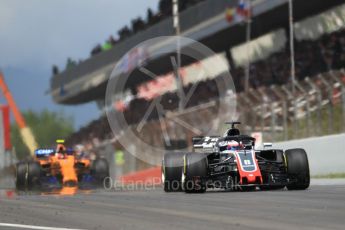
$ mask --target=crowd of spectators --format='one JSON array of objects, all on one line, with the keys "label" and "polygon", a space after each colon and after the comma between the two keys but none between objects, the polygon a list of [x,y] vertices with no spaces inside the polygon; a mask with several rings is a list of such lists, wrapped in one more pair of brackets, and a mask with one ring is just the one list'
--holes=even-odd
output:
[{"label": "crowd of spectators", "polygon": [[[159,0],[158,7],[158,11],[156,14],[151,8],[147,8],[146,19],[144,19],[140,16],[132,20],[130,26],[126,25],[117,31],[117,36],[110,35],[110,37],[102,44],[98,44],[91,50],[90,55],[91,57],[108,50],[112,49],[116,44],[141,31],[151,26],[172,15],[172,0]],[[179,2],[179,11],[182,11],[204,0],[184,0]],[[53,75],[59,74],[58,67],[54,65],[52,69]],[[74,66],[68,64],[69,62],[67,61],[66,70]]]},{"label": "crowd of spectators", "polygon": [[[341,30],[331,34],[327,34],[314,41],[296,41],[295,48],[296,76],[296,80],[302,80],[307,76],[312,77],[320,73],[335,69],[345,68],[345,30]],[[261,60],[251,64],[250,73],[250,87],[257,88],[261,86],[268,86],[273,84],[280,85],[288,83],[290,79],[290,59],[288,46],[281,51],[273,54],[265,60]],[[105,115],[99,119],[92,122],[69,138],[70,143],[81,143],[86,141],[95,143],[112,137],[111,131]],[[185,106],[190,107],[209,101],[218,96],[218,92],[215,80],[210,79],[205,81],[199,82],[195,92]],[[135,124],[140,122],[152,101],[139,98],[134,96],[134,98],[129,104],[123,113],[128,124]],[[175,110],[178,108],[179,100],[176,92],[168,92],[161,96],[161,104],[164,110]],[[237,92],[243,91],[244,81],[244,72],[243,68],[236,68],[232,70],[232,75],[236,88]],[[147,120],[153,120],[158,118],[157,110],[155,108]],[[192,85],[189,85],[184,88],[185,94],[191,89]]]},{"label": "crowd of spectators", "polygon": [[111,131],[108,121],[106,117],[107,116],[102,116],[102,117],[96,120],[94,120],[86,126],[81,128],[79,131],[73,134],[66,140],[68,145],[73,146],[71,145],[81,144],[85,146],[87,146],[91,144],[91,146],[96,146],[103,140],[111,139],[112,138]]},{"label": "crowd of spectators", "polygon": [[[75,133],[68,138],[68,144],[87,144],[82,142],[86,140],[96,145],[101,141],[112,138],[111,130],[106,116],[103,116],[99,119],[93,121],[86,126],[82,128],[76,133]],[[198,83],[197,87],[195,88],[195,92],[190,98],[184,107],[186,108],[198,105],[209,101],[218,96],[218,90],[215,80],[207,80]],[[136,98],[131,100],[129,104],[123,114],[126,121],[130,125],[139,123],[143,118],[146,111],[148,111],[150,105],[155,99],[151,100],[147,100],[143,98]],[[177,109],[179,105],[179,98],[175,92],[167,92],[159,98],[160,102],[159,102],[163,107],[163,111],[172,111]],[[156,109],[154,109],[151,114],[147,117],[147,121],[154,120],[158,119],[158,114]],[[185,95],[191,90],[192,84],[187,85],[189,86],[184,87],[184,91]]]},{"label": "crowd of spectators", "polygon": [[[198,83],[193,94],[186,103],[185,108],[192,107],[202,103],[205,103],[209,101],[218,96],[218,89],[215,80],[207,80]],[[143,98],[136,98],[130,102],[128,108],[124,111],[124,115],[126,120],[128,124],[134,124],[139,123],[143,119],[143,115],[149,108],[153,100],[146,100]],[[164,111],[173,111],[177,109],[179,105],[179,98],[176,92],[167,92],[159,98],[159,99]],[[155,108],[147,119],[148,121],[158,119],[158,114]],[[189,84],[188,86],[184,87],[184,94],[187,95],[193,85]]]},{"label": "crowd of spectators", "polygon": [[[302,41],[295,41],[295,56],[296,80],[303,80],[306,76],[311,76],[334,69],[339,69],[345,67],[345,30],[341,30],[333,33],[324,35],[317,40],[313,41],[308,40]],[[288,45],[282,50],[272,55],[267,59],[258,61],[250,65],[250,85],[253,89],[263,85],[269,85],[274,84],[281,85],[287,83],[290,79],[290,51]],[[240,91],[244,89],[245,70],[240,67],[232,70],[232,75],[235,79],[235,83],[237,91]]]}]

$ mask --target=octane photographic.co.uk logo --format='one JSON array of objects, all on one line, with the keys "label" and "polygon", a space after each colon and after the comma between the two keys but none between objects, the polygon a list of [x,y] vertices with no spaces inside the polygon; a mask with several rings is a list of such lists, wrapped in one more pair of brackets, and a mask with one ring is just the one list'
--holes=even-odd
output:
[{"label": "octane photographic.co.uk logo", "polygon": [[173,149],[183,151],[188,150],[189,142],[192,136],[211,135],[219,133],[219,126],[226,120],[236,119],[235,114],[236,106],[235,87],[226,61],[221,54],[217,54],[203,44],[189,38],[177,36],[164,36],[147,40],[134,47],[119,60],[112,72],[108,82],[105,101],[108,121],[116,140],[125,150],[146,163],[159,164],[165,151]]}]

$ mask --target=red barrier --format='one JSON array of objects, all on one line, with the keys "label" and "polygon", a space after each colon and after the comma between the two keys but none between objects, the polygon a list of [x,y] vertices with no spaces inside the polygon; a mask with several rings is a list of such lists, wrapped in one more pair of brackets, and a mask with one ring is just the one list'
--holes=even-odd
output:
[{"label": "red barrier", "polygon": [[10,119],[9,106],[7,105],[1,105],[0,108],[2,115],[1,113],[3,128],[3,136],[4,146],[5,150],[11,150],[12,148],[10,134]]},{"label": "red barrier", "polygon": [[0,190],[0,200],[3,199],[11,199],[15,198],[16,195],[14,190]]},{"label": "red barrier", "polygon": [[155,168],[150,168],[145,170],[139,171],[125,175],[121,177],[120,176],[120,181],[124,184],[137,184],[156,185],[161,184],[161,167],[153,167]]}]

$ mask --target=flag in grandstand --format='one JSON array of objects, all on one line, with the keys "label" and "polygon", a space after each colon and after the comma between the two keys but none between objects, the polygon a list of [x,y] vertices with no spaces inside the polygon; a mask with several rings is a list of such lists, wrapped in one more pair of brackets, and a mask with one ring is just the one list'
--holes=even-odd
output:
[{"label": "flag in grandstand", "polygon": [[251,10],[250,2],[247,0],[240,0],[236,8],[229,7],[226,9],[225,14],[226,19],[229,23],[234,21],[237,22],[243,21],[248,19],[249,16],[250,18]]},{"label": "flag in grandstand", "polygon": [[227,8],[226,11],[226,18],[228,22],[232,22],[235,16],[235,12],[236,13],[234,8]]},{"label": "flag in grandstand", "polygon": [[237,7],[237,16],[239,16],[243,18],[244,19],[249,17],[251,12],[251,9],[249,0],[240,0]]}]

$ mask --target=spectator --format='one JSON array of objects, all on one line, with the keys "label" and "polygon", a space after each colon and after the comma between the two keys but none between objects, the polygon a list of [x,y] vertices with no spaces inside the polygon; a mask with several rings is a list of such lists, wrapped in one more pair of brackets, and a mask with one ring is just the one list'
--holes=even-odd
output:
[{"label": "spectator", "polygon": [[102,51],[102,48],[99,44],[93,48],[91,52],[91,56],[94,56],[98,54]]},{"label": "spectator", "polygon": [[111,35],[108,40],[112,45],[113,46],[117,44],[118,40],[116,39]]},{"label": "spectator", "polygon": [[112,47],[112,45],[110,41],[106,41],[102,46],[101,48],[102,52],[110,50]]},{"label": "spectator", "polygon": [[118,33],[120,40],[122,40],[130,36],[131,35],[131,31],[129,30],[128,26],[126,26],[124,27],[118,31]]},{"label": "spectator", "polygon": [[152,11],[149,7],[149,9],[147,9],[147,23],[150,25],[154,24],[154,16]]},{"label": "spectator", "polygon": [[165,17],[172,15],[172,0],[160,0],[159,3],[159,10],[162,14],[164,18]]},{"label": "spectator", "polygon": [[132,29],[133,33],[137,33],[139,31],[144,29],[145,28],[145,24],[143,20],[142,21],[141,17],[136,18],[138,19],[132,20]]},{"label": "spectator", "polygon": [[52,70],[52,72],[54,76],[59,74],[59,70],[57,66],[55,65],[53,65]]},{"label": "spectator", "polygon": [[72,68],[76,66],[76,62],[70,58],[68,58],[67,61],[66,68],[67,70]]}]

